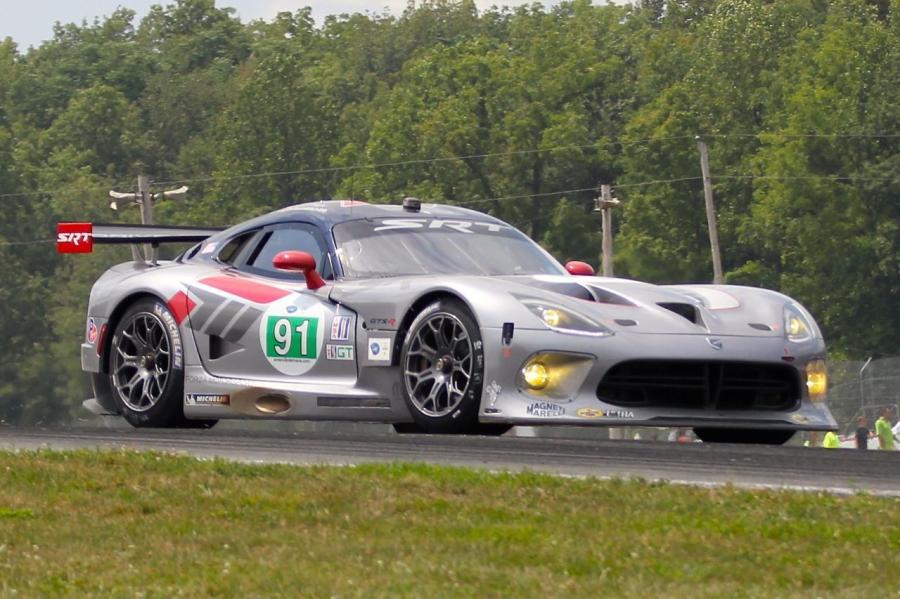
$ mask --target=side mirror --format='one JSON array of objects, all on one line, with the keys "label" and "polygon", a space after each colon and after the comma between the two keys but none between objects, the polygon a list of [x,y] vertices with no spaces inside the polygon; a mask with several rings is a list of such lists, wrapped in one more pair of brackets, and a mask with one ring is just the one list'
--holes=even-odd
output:
[{"label": "side mirror", "polygon": [[316,270],[316,261],[309,253],[300,251],[282,251],[275,255],[272,262],[274,267],[279,270],[294,272],[301,272],[304,276],[306,282],[307,288],[314,291],[325,285],[325,283]]},{"label": "side mirror", "polygon": [[580,261],[570,261],[565,264],[565,268],[569,274],[576,276],[592,276],[596,274],[593,268],[590,264]]}]

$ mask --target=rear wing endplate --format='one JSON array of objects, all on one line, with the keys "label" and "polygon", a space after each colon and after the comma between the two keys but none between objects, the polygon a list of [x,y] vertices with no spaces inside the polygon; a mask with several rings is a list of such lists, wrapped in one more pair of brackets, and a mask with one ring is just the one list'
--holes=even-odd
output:
[{"label": "rear wing endplate", "polygon": [[[62,253],[91,253],[95,244],[130,244],[136,247],[139,244],[149,244],[156,249],[160,243],[191,242],[201,241],[222,230],[222,228],[144,225],[130,224],[97,224],[81,222],[62,222],[57,224],[57,252]],[[135,259],[138,260],[138,252],[134,251]]]}]

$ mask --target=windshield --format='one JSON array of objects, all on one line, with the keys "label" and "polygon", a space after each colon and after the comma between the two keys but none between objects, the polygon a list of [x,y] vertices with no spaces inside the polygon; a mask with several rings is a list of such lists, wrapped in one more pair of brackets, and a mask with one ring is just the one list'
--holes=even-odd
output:
[{"label": "windshield", "polygon": [[437,274],[508,275],[565,274],[564,269],[548,254],[529,238],[511,226],[488,222],[423,218],[394,218],[351,221],[336,225],[333,230],[338,255],[345,277],[360,278]]}]

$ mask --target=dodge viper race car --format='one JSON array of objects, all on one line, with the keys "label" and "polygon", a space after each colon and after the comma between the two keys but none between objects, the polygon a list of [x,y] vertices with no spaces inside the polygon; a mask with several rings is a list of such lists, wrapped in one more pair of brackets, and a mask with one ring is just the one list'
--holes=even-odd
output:
[{"label": "dodge viper race car", "polygon": [[759,288],[705,285],[659,286],[630,280],[595,277],[589,265],[574,261],[564,267],[524,234],[494,217],[459,207],[425,204],[408,197],[401,206],[332,201],[301,204],[276,211],[222,231],[152,226],[61,224],[57,239],[62,251],[87,251],[95,243],[199,242],[173,261],[138,260],[113,267],[101,276],[91,290],[81,362],[91,377],[95,397],[84,404],[94,412],[120,414],[135,427],[208,426],[223,418],[379,421],[391,423],[401,432],[500,434],[513,425],[690,426],[705,441],[784,443],[796,430],[834,430],[835,422],[826,405],[825,344],[816,322],[800,304],[781,294]]}]

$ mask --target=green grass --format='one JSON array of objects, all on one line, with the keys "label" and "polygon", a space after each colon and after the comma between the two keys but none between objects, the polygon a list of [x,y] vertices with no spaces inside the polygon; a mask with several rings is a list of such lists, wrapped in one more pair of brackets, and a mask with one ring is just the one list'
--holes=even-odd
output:
[{"label": "green grass", "polygon": [[0,596],[73,595],[172,597],[264,595],[470,597],[509,596],[828,596],[895,596],[900,588],[900,500],[865,496],[840,497],[827,494],[699,488],[636,481],[573,479],[533,474],[502,474],[420,465],[340,467],[255,466],[143,452],[0,452]]}]

